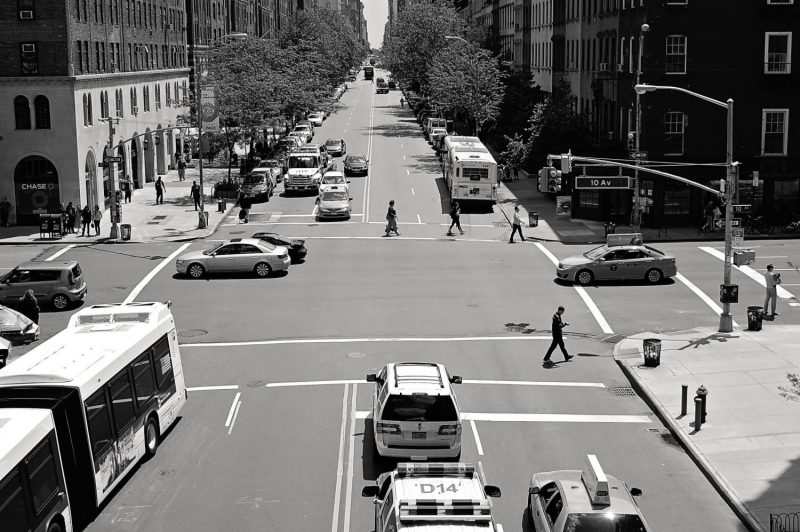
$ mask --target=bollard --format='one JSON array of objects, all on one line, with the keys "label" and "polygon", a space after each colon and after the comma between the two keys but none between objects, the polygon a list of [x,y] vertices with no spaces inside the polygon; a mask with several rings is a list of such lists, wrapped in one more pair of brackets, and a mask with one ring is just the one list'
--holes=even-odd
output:
[{"label": "bollard", "polygon": [[695,418],[694,425],[695,431],[699,431],[701,429],[702,421],[702,400],[698,397],[694,397],[695,409]]},{"label": "bollard", "polygon": [[701,398],[702,408],[702,417],[701,422],[704,423],[706,422],[707,410],[707,399],[708,391],[702,384],[697,390],[697,397]]},{"label": "bollard", "polygon": [[687,412],[688,385],[681,385],[681,416],[686,416]]}]

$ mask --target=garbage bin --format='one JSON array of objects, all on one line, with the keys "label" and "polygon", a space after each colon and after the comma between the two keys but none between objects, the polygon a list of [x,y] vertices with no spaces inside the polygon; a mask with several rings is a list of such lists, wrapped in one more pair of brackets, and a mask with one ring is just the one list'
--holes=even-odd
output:
[{"label": "garbage bin", "polygon": [[539,212],[529,212],[529,227],[538,227],[539,217]]},{"label": "garbage bin", "polygon": [[762,329],[763,317],[763,308],[759,306],[748,306],[747,310],[748,330],[753,331],[759,331]]},{"label": "garbage bin", "polygon": [[222,213],[225,212],[226,208],[226,202],[225,198],[220,198],[218,201],[218,212]]},{"label": "garbage bin", "polygon": [[130,224],[121,224],[120,227],[120,235],[122,240],[130,240],[131,236],[132,229]]},{"label": "garbage bin", "polygon": [[660,365],[661,341],[660,339],[643,339],[644,364],[648,367],[656,367]]}]

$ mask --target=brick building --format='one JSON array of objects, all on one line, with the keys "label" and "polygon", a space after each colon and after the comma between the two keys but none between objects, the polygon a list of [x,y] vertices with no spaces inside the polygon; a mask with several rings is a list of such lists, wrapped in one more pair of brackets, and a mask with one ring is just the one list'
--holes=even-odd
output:
[{"label": "brick building", "polygon": [[[0,4],[0,181],[0,197],[7,196],[12,204],[11,222],[21,225],[38,225],[38,213],[58,212],[60,203],[108,206],[110,182],[128,176],[137,189],[166,171],[176,151],[181,152],[181,141],[172,127],[186,110],[181,103],[186,100],[188,85],[184,0],[6,0]],[[114,166],[113,176],[99,167],[110,135],[107,117],[119,118],[111,135],[114,152],[122,161]]]}]

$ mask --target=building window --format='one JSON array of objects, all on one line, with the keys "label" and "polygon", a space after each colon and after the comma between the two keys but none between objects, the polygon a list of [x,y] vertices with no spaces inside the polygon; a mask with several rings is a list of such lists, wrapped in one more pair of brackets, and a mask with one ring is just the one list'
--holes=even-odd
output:
[{"label": "building window", "polygon": [[664,199],[664,206],[663,211],[665,216],[690,215],[691,197],[691,192],[688,186],[672,182],[665,182]]},{"label": "building window", "polygon": [[682,35],[669,35],[666,39],[666,52],[665,71],[669,74],[686,74],[686,56],[687,50],[686,41],[686,37]]},{"label": "building window", "polygon": [[664,117],[664,155],[682,155],[684,151],[684,134],[685,116],[683,112],[676,112],[668,111]]},{"label": "building window", "polygon": [[793,5],[794,1],[795,0],[767,0],[767,5]]},{"label": "building window", "polygon": [[143,89],[143,100],[144,112],[149,112],[150,110],[150,97],[149,88],[150,87],[146,86]]},{"label": "building window", "polygon": [[38,74],[38,60],[37,43],[20,43],[21,69],[21,75],[34,75]]},{"label": "building window", "polygon": [[800,184],[796,178],[786,180],[782,179],[773,181],[772,212],[776,214],[778,219],[783,219],[787,218],[796,211],[798,200],[798,194],[800,191]]},{"label": "building window", "polygon": [[34,0],[17,0],[18,16],[19,20],[35,20],[35,9]]},{"label": "building window", "polygon": [[82,48],[82,41],[76,41],[75,52],[78,62],[78,73],[85,73],[84,66]]},{"label": "building window", "polygon": [[34,99],[35,121],[35,125],[36,129],[51,129],[49,99],[41,94]]},{"label": "building window", "polygon": [[109,116],[108,96],[107,91],[101,91],[100,96],[100,100],[101,108],[100,110],[101,114],[101,118],[108,118]]},{"label": "building window", "polygon": [[169,83],[165,83],[165,89],[166,105],[169,106],[171,105],[171,92],[170,85]]},{"label": "building window", "polygon": [[762,155],[786,155],[787,151],[788,127],[789,109],[764,109],[762,112],[762,147],[761,151]]},{"label": "building window", "polygon": [[138,113],[137,98],[137,92],[135,87],[131,87],[130,92],[130,100],[131,114],[135,117]]},{"label": "building window", "polygon": [[29,103],[28,99],[26,97],[20,95],[14,99],[15,125],[16,130],[31,129],[31,123]]},{"label": "building window", "polygon": [[581,208],[599,209],[600,193],[598,191],[580,190],[578,196],[579,204]]},{"label": "building window", "polygon": [[766,32],[765,37],[764,60],[765,61],[764,72],[768,74],[786,74],[791,73],[791,32]]},{"label": "building window", "polygon": [[83,58],[85,66],[85,72],[88,73],[90,72],[90,49],[88,41],[84,41],[83,46]]},{"label": "building window", "polygon": [[95,64],[96,70],[98,73],[101,69],[102,62],[101,59],[100,44],[99,42],[95,42],[95,55],[96,62]]},{"label": "building window", "polygon": [[124,117],[123,100],[123,94],[121,89],[117,89],[115,95],[115,109],[117,117]]},{"label": "building window", "polygon": [[161,109],[161,89],[159,84],[155,84],[155,109],[157,110]]}]

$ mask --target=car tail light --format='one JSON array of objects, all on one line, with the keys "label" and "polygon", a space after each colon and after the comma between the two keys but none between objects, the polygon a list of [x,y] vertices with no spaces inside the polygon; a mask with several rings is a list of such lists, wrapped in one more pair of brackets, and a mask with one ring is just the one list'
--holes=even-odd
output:
[{"label": "car tail light", "polygon": [[375,431],[380,434],[400,434],[400,428],[398,424],[393,424],[377,422]]},{"label": "car tail light", "polygon": [[282,259],[286,259],[288,257],[288,253],[283,253],[279,255],[279,258]]},{"label": "car tail light", "polygon": [[453,425],[442,425],[439,429],[438,434],[441,435],[451,436],[452,435],[457,435],[459,431],[459,427],[458,423]]}]

